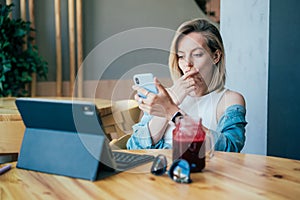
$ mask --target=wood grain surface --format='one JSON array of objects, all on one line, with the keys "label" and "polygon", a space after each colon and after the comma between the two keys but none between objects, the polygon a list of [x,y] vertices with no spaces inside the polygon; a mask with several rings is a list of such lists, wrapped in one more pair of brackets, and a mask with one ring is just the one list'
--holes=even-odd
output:
[{"label": "wood grain surface", "polygon": [[[6,173],[0,176],[0,199],[98,199],[244,199],[299,199],[300,195],[300,161],[287,159],[257,155],[233,153],[215,152],[215,156],[211,160],[207,161],[207,165],[203,172],[190,174],[193,182],[190,184],[181,184],[173,182],[167,175],[155,176],[149,172],[151,163],[136,168],[126,172],[123,172],[105,179],[93,182],[61,176],[54,175],[19,169],[15,168],[16,163],[13,163],[13,168]],[[156,155],[161,154],[166,154],[170,166],[171,162],[171,150],[142,150],[134,152]]]}]

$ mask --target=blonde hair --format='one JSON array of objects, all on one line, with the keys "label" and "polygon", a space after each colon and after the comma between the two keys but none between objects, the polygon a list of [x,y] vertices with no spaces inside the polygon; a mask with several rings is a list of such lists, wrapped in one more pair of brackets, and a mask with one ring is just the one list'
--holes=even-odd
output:
[{"label": "blonde hair", "polygon": [[208,86],[208,91],[210,92],[216,90],[218,91],[223,89],[225,85],[226,78],[225,57],[225,53],[222,38],[218,29],[211,23],[204,19],[197,18],[190,21],[184,22],[177,30],[172,42],[170,50],[169,61],[169,68],[171,76],[173,82],[180,78],[184,74],[179,67],[178,62],[178,58],[177,54],[179,41],[186,35],[193,32],[201,33],[205,40],[208,47],[213,54],[219,49],[220,55],[219,62],[216,63],[213,74],[212,79]]}]

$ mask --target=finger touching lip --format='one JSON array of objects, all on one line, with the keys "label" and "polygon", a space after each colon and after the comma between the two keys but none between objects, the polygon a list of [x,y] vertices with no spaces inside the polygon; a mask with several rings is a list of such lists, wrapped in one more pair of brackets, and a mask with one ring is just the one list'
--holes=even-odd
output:
[{"label": "finger touching lip", "polygon": [[200,72],[199,71],[198,69],[190,69],[192,70],[185,71],[185,75],[187,76],[194,75]]}]

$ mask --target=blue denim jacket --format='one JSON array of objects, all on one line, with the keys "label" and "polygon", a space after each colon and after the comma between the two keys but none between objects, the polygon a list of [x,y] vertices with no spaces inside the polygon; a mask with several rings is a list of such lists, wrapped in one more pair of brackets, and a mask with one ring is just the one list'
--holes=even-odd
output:
[{"label": "blue denim jacket", "polygon": [[[233,105],[228,107],[225,112],[221,117],[218,123],[216,130],[210,130],[213,135],[215,139],[215,150],[221,151],[236,152],[240,152],[244,146],[245,140],[245,127],[247,124],[246,119],[245,121],[246,110],[243,106],[239,105]],[[165,143],[163,138],[157,144],[152,144],[152,141],[148,126],[148,122],[152,119],[152,116],[146,113],[142,117],[141,121],[133,126],[133,133],[131,137],[127,142],[127,149],[168,149],[172,148],[169,144]]]}]

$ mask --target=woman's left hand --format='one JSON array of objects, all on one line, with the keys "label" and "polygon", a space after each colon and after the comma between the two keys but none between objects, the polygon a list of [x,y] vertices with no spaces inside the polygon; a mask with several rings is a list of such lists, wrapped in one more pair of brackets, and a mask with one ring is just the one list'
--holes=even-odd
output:
[{"label": "woman's left hand", "polygon": [[139,103],[139,108],[145,112],[149,113],[151,115],[167,118],[169,121],[172,117],[172,116],[178,109],[177,105],[175,104],[170,96],[166,90],[157,79],[155,76],[154,81],[156,86],[158,90],[157,94],[152,93],[145,89],[141,87],[134,85],[133,88],[135,90],[139,93],[144,94],[145,97],[146,95],[146,98],[141,98],[137,93],[134,97]]}]

